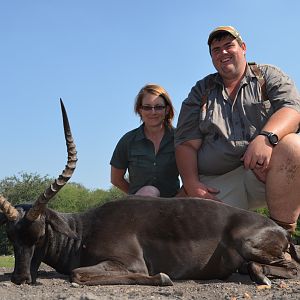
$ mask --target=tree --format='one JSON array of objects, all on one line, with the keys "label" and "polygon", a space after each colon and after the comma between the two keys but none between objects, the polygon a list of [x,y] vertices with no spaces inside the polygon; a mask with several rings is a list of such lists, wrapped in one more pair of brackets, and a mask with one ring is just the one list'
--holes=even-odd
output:
[{"label": "tree", "polygon": [[17,175],[6,177],[0,181],[0,194],[4,195],[10,202],[14,205],[22,203],[32,203],[43,191],[52,181],[47,175],[43,177],[34,173],[30,173],[22,172]]}]

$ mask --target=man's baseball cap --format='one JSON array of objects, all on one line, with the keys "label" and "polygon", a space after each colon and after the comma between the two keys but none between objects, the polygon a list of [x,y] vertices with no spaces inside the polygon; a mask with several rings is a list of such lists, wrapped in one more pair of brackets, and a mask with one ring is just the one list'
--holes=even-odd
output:
[{"label": "man's baseball cap", "polygon": [[236,38],[239,44],[242,44],[243,42],[241,35],[239,33],[234,27],[230,26],[220,26],[216,28],[210,33],[208,40],[208,45],[210,46],[212,41],[217,34],[221,32],[226,32],[230,34],[235,38]]}]

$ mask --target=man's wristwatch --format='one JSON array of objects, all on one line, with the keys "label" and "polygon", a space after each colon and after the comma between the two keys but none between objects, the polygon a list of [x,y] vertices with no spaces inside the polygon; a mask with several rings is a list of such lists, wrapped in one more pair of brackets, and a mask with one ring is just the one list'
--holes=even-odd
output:
[{"label": "man's wristwatch", "polygon": [[267,137],[270,144],[273,146],[277,145],[279,141],[279,139],[277,135],[271,132],[266,131],[262,131],[258,134],[261,135],[263,135]]}]

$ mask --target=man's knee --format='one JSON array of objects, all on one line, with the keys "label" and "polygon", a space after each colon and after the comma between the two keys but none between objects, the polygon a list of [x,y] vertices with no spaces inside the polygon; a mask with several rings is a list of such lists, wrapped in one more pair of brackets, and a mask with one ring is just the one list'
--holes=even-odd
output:
[{"label": "man's knee", "polygon": [[300,135],[293,133],[287,135],[281,139],[279,143],[274,147],[272,155],[271,164],[276,163],[283,159],[286,160],[293,160],[298,161],[299,164],[300,162]]},{"label": "man's knee", "polygon": [[[300,136],[296,134],[289,134],[282,139],[279,144],[274,147],[269,167],[269,170],[267,174],[267,178],[266,182],[271,183],[276,185],[281,183],[286,184],[286,179],[290,184],[295,184],[295,180],[298,181],[297,178],[299,178],[300,170]],[[273,181],[275,177],[276,182]],[[277,180],[280,178],[280,181]]]}]

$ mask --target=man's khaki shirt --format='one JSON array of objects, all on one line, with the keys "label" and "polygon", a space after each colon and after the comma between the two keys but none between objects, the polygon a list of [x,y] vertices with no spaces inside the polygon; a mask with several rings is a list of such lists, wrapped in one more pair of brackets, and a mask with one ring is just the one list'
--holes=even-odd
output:
[{"label": "man's khaki shirt", "polygon": [[175,196],[179,189],[179,175],[175,159],[174,136],[174,128],[166,128],[165,133],[160,144],[159,151],[155,154],[154,144],[144,135],[144,125],[141,126],[125,134],[118,143],[113,153],[110,164],[116,168],[121,169],[128,170],[129,178],[129,194],[133,194],[137,192],[137,190],[146,185],[152,185],[158,188],[162,197],[171,197]]},{"label": "man's khaki shirt", "polygon": [[[256,137],[270,117],[274,112],[283,107],[288,107],[300,112],[300,96],[292,80],[277,67],[269,65],[258,65],[266,82],[266,92],[269,100],[262,100],[261,88],[256,76],[248,66],[245,75],[240,84],[236,98],[233,102],[228,96],[223,84],[222,79],[218,73],[212,74],[197,82],[189,94],[187,99],[183,101],[178,121],[175,137],[175,146],[189,140],[200,139],[202,143],[198,153],[198,170],[199,174],[208,175],[219,175],[224,174],[236,168],[242,164],[240,160],[250,142]],[[214,81],[213,89],[208,93],[207,87],[209,80]],[[202,104],[202,97],[207,94],[208,97],[206,103]]]}]

